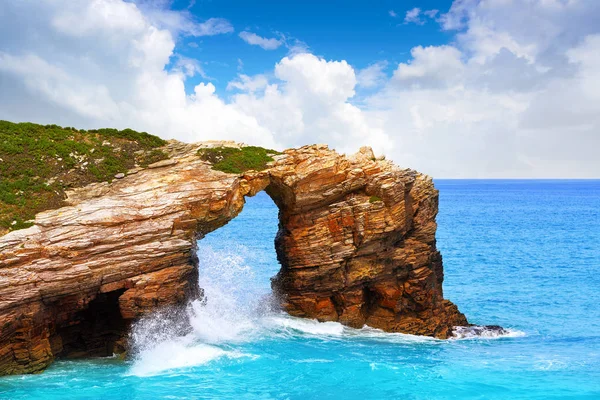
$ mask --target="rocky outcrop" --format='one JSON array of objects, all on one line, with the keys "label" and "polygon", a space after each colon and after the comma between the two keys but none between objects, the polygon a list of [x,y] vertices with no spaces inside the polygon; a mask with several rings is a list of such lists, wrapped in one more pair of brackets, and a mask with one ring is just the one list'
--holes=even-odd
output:
[{"label": "rocky outcrop", "polygon": [[270,183],[266,190],[280,207],[280,229],[275,243],[282,268],[274,282],[274,287],[281,296],[283,306],[292,315],[339,322],[356,327],[367,325],[389,331],[448,338],[453,326],[468,324],[466,319],[449,300],[443,300],[442,285],[443,277],[442,258],[435,245],[436,217],[438,209],[438,193],[429,177],[411,170],[402,170],[383,160],[375,160],[372,151],[366,148],[351,158],[340,156],[324,147],[313,147],[288,153],[286,158],[279,160],[269,172]]},{"label": "rocky outcrop", "polygon": [[195,155],[198,148],[207,144],[189,145],[173,142],[167,148],[170,159],[131,173],[111,183],[94,184],[69,193],[68,206],[38,214],[32,227],[0,236],[0,375],[42,371],[57,356],[107,355],[124,348],[123,338],[134,319],[162,306],[182,304],[198,292],[196,281],[195,242],[197,238],[227,223],[241,211],[245,198],[265,189],[280,209],[279,231],[275,243],[281,270],[272,283],[283,308],[292,315],[340,322],[357,328],[366,324],[383,330],[448,338],[453,326],[468,324],[465,318],[442,294],[443,269],[441,256],[435,245],[438,194],[429,177],[375,157],[367,147],[352,157],[342,156],[324,146],[310,146],[285,151],[264,171],[235,175],[216,171]]}]

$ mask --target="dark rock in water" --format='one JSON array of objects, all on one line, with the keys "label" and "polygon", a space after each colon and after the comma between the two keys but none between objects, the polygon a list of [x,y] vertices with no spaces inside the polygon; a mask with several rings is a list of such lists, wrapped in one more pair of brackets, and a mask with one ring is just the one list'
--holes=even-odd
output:
[{"label": "dark rock in water", "polygon": [[473,325],[469,326],[458,326],[454,327],[453,332],[453,338],[490,337],[497,337],[507,335],[509,331],[500,326],[496,325]]},{"label": "dark rock in water", "polygon": [[282,308],[292,315],[342,323],[354,327],[369,326],[387,331],[445,338],[454,335],[498,335],[505,331],[500,327],[472,327],[454,304],[442,297],[443,265],[435,240],[438,193],[430,177],[375,157],[368,147],[351,156],[341,155],[321,144],[288,150],[279,155],[262,171],[250,171],[240,174],[217,171],[197,156],[198,148],[215,144],[185,144],[173,141],[163,148],[171,160],[110,183],[94,184],[68,192],[68,206],[36,214],[35,225],[0,237],[0,375],[36,372],[45,369],[55,357],[107,355],[123,349],[132,321],[160,308],[185,304],[191,296],[198,298],[195,240],[232,220],[243,208],[244,198],[265,190],[279,208],[279,231],[276,238],[276,251],[282,268],[271,284]]}]

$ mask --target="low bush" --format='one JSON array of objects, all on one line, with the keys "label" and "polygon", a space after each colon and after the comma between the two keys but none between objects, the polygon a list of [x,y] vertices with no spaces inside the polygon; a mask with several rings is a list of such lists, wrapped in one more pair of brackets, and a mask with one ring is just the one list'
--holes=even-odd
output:
[{"label": "low bush", "polygon": [[272,156],[280,153],[274,150],[264,148],[255,146],[247,146],[242,148],[224,147],[206,148],[198,150],[198,154],[201,159],[211,163],[213,169],[227,173],[240,174],[249,170],[255,170],[257,171],[264,170],[269,162],[273,160]]},{"label": "low bush", "polygon": [[13,230],[28,227],[36,213],[61,206],[65,197],[65,189],[82,186],[94,182],[111,181],[115,174],[126,171],[137,164],[141,166],[167,158],[167,154],[157,148],[167,143],[158,137],[144,132],[137,132],[130,129],[119,130],[115,129],[81,130],[70,127],[63,128],[56,125],[42,125],[31,123],[14,123],[0,120],[0,234]]}]

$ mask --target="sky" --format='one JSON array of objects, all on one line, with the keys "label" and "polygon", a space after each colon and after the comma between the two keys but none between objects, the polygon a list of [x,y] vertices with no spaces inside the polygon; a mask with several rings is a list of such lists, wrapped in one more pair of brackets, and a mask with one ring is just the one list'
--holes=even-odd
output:
[{"label": "sky", "polygon": [[134,129],[188,142],[227,139],[279,149],[323,142],[341,152],[353,153],[366,144],[401,166],[416,169],[437,178],[600,178],[600,0],[423,0],[319,1],[149,0],[0,0],[0,119],[89,128],[109,127]]}]

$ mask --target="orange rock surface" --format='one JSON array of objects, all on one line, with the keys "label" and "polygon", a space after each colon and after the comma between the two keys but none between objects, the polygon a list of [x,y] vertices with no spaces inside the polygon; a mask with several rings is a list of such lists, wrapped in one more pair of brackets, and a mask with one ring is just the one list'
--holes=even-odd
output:
[{"label": "orange rock surface", "polygon": [[275,245],[281,268],[272,285],[284,309],[292,315],[342,323],[356,327],[368,325],[382,330],[448,338],[454,326],[468,324],[455,305],[442,297],[443,261],[435,243],[438,193],[429,177],[409,169],[401,169],[390,162],[376,158],[368,147],[353,156],[341,155],[320,144],[285,151],[264,171],[236,175],[216,171],[195,155],[198,148],[206,145],[171,142],[167,149],[172,158],[110,183],[94,184],[69,193],[69,206],[37,214],[33,227],[0,236],[0,375],[42,371],[58,356],[68,357],[111,354],[122,350],[130,324],[136,318],[164,306],[184,304],[192,296],[198,296],[195,240],[227,223],[241,211],[245,198],[265,189],[280,209],[280,226]]}]

